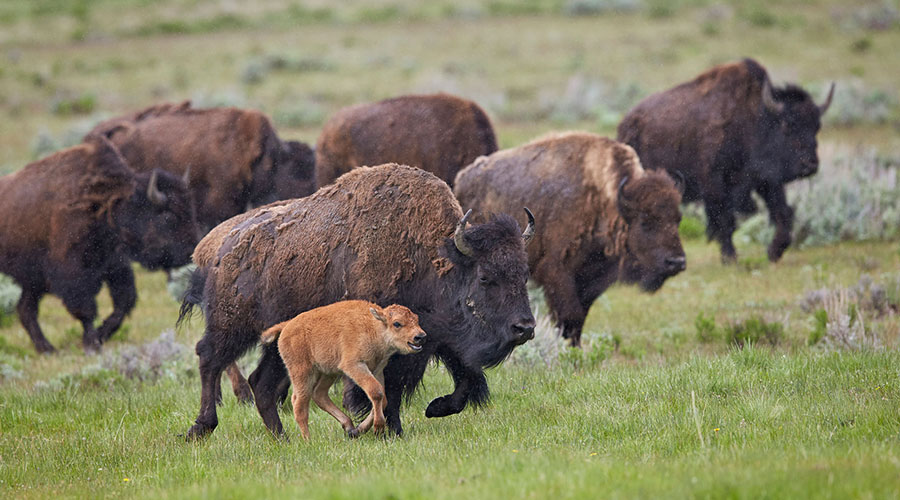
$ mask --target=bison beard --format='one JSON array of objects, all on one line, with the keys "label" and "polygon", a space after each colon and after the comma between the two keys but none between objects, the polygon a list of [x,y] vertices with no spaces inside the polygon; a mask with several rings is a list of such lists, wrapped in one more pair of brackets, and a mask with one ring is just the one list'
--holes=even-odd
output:
[{"label": "bison beard", "polygon": [[[262,329],[288,319],[304,311],[341,300],[360,299],[383,305],[394,303],[405,305],[418,315],[428,337],[421,353],[391,359],[385,370],[386,416],[388,426],[399,434],[403,431],[398,413],[403,395],[410,395],[420,383],[429,359],[436,357],[444,363],[457,385],[453,393],[433,401],[428,410],[429,417],[458,413],[468,404],[482,404],[489,396],[483,368],[499,364],[513,349],[533,336],[534,319],[529,308],[526,287],[528,269],[521,230],[513,218],[500,215],[483,224],[456,228],[462,213],[448,186],[431,174],[409,167],[392,164],[355,170],[307,198],[272,204],[228,220],[209,233],[195,250],[194,261],[199,266],[182,308],[182,320],[194,304],[203,304],[206,316],[206,333],[197,345],[202,386],[201,411],[187,437],[203,437],[218,425],[215,406],[221,372],[258,341]],[[267,427],[276,435],[283,432],[277,409],[279,396],[287,389],[288,377],[276,348],[266,346],[257,368],[250,377],[256,404]],[[362,409],[349,389],[347,403],[352,411]]]}]

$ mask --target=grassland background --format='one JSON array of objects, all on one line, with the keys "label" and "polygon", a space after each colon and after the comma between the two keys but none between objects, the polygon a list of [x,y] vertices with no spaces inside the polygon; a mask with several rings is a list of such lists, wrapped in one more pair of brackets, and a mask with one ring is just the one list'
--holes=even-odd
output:
[{"label": "grassland background", "polygon": [[[23,329],[13,317],[0,321],[0,496],[278,497],[437,498],[468,496],[501,497],[900,497],[900,441],[898,323],[895,311],[865,313],[868,327],[878,333],[883,349],[840,352],[809,344],[818,321],[806,305],[811,291],[854,286],[866,274],[898,300],[900,259],[895,241],[856,242],[789,250],[777,265],[766,263],[764,246],[739,237],[740,265],[721,267],[716,246],[687,238],[688,269],[653,296],[616,286],[596,302],[586,323],[593,346],[584,355],[563,352],[548,365],[521,357],[488,373],[495,400],[488,409],[437,420],[424,419],[424,406],[451,385],[440,367],[429,370],[425,387],[403,413],[409,434],[403,440],[344,440],[329,416],[313,410],[311,443],[301,443],[288,413],[283,414],[291,443],[271,441],[255,412],[226,395],[218,430],[207,443],[186,446],[173,437],[191,424],[199,404],[199,383],[191,348],[203,330],[199,320],[174,334],[172,358],[130,377],[122,368],[129,360],[148,361],[133,352],[172,328],[177,308],[160,274],[138,271],[139,305],[101,357],[83,356],[77,324],[54,297],[43,300],[40,321],[60,355],[37,358]],[[711,65],[751,55],[766,65],[776,82],[799,82],[821,97],[829,81],[838,82],[837,98],[820,136],[822,163],[872,150],[877,157],[896,158],[900,149],[898,126],[900,22],[895,1],[611,1],[307,2],[4,0],[0,10],[0,173],[13,172],[39,156],[75,141],[98,119],[164,100],[192,99],[199,105],[236,105],[260,108],[272,115],[282,136],[314,142],[323,120],[341,106],[412,92],[448,91],[475,99],[489,111],[503,147],[511,147],[550,130],[577,128],[613,135],[620,114],[641,97],[690,78]],[[721,338],[700,340],[699,315],[722,327],[758,317],[783,327],[778,343],[741,349]],[[112,309],[104,292],[100,311]]]}]

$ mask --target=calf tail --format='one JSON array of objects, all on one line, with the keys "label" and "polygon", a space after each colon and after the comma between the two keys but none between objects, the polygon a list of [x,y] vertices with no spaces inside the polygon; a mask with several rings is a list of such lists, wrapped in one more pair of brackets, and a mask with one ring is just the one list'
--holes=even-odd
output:
[{"label": "calf tail", "polygon": [[282,322],[271,327],[264,331],[261,335],[260,340],[262,344],[269,344],[273,343],[277,341],[283,329],[287,322]]},{"label": "calf tail", "polygon": [[178,318],[176,322],[176,328],[180,327],[184,320],[191,316],[194,306],[201,305],[203,298],[203,293],[209,272],[207,268],[199,267],[190,275],[190,282],[183,296]]}]

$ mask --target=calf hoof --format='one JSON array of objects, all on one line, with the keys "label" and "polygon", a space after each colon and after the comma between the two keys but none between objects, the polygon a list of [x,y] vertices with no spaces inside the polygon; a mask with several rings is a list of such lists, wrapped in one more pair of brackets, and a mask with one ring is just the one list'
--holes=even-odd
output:
[{"label": "calf hoof", "polygon": [[452,404],[451,397],[448,395],[437,398],[430,402],[430,403],[426,409],[425,415],[429,418],[437,418],[459,413],[462,408],[457,408]]},{"label": "calf hoof", "polygon": [[350,439],[355,439],[359,437],[360,433],[359,429],[355,427],[348,430],[347,429],[347,434]]}]

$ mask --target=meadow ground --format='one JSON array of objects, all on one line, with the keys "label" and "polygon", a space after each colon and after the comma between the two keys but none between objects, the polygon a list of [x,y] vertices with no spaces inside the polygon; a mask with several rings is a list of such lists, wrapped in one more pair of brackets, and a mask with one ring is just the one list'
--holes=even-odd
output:
[{"label": "meadow ground", "polygon": [[[578,128],[611,135],[622,112],[646,95],[690,78],[712,64],[752,55],[765,64],[777,81],[796,81],[819,93],[834,79],[839,90],[820,137],[823,178],[849,158],[870,158],[879,177],[857,172],[836,182],[881,185],[887,190],[848,192],[814,205],[797,190],[798,218],[814,236],[829,230],[841,240],[873,235],[877,240],[791,248],[779,264],[769,264],[752,230],[738,234],[739,264],[722,267],[716,246],[702,240],[695,227],[682,227],[689,267],[652,296],[618,285],[597,300],[586,323],[586,350],[570,352],[553,339],[540,293],[534,293],[542,334],[488,374],[494,401],[486,408],[434,421],[424,417],[425,406],[452,386],[442,367],[430,367],[423,387],[404,410],[405,438],[345,440],[332,417],[313,409],[310,443],[302,442],[289,412],[282,413],[290,442],[272,440],[255,411],[226,392],[217,431],[205,443],[185,444],[175,437],[190,426],[200,404],[194,344],[202,332],[202,319],[171,333],[178,308],[161,273],[137,272],[139,305],[100,357],[81,354],[79,327],[54,297],[44,299],[39,320],[60,354],[39,358],[15,317],[0,314],[0,497],[282,497],[286,498],[631,497],[900,497],[900,318],[900,260],[893,221],[900,221],[898,80],[900,23],[896,2],[587,0],[308,2],[146,1],[6,0],[0,7],[0,173],[12,172],[41,155],[76,141],[98,119],[164,100],[194,99],[197,104],[254,106],[271,114],[282,136],[313,142],[324,119],[341,106],[410,92],[449,91],[475,99],[489,111],[504,148],[552,130]],[[855,227],[833,228],[825,212],[850,213],[854,196],[874,196]],[[101,314],[112,310],[106,293],[101,294]],[[254,354],[241,361],[246,371],[254,366]]]}]

